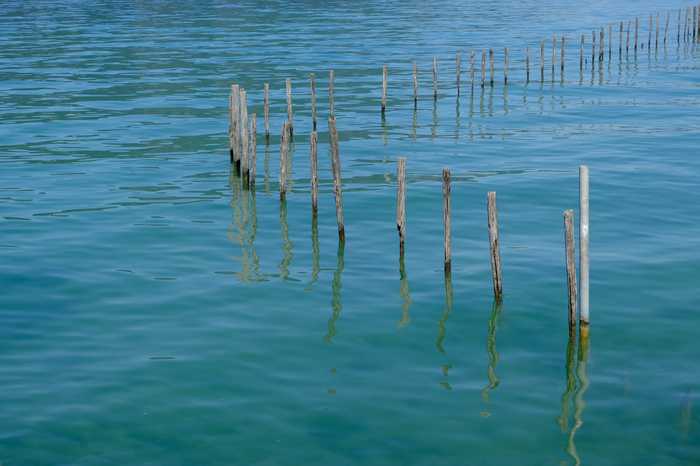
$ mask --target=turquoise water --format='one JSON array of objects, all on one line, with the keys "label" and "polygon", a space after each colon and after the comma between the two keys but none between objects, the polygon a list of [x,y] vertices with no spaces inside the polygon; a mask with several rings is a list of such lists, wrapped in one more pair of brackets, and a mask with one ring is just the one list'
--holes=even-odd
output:
[{"label": "turquoise water", "polygon": [[[700,126],[700,50],[692,44],[675,44],[678,1],[524,2],[484,4],[469,2],[239,2],[4,2],[0,26],[0,387],[0,462],[4,465],[110,464],[383,465],[697,464],[700,459],[700,313],[700,193],[698,189]],[[586,163],[591,170],[591,338],[587,355],[567,343],[562,210],[578,207],[578,165]],[[228,161],[227,104],[232,81],[247,88],[251,110],[261,115],[263,82],[271,83],[271,140],[259,136],[257,192],[244,191]],[[612,62],[579,76],[577,36],[613,22],[642,15],[640,42],[647,42],[647,14],[672,10],[668,47],[618,57],[615,33]],[[342,162],[347,243],[338,249],[327,138],[327,71],[336,70],[336,108]],[[546,39],[549,54],[552,32],[569,38],[565,80],[551,82],[547,53],[546,83],[524,84],[522,49]],[[318,74],[321,188],[318,224],[312,224],[309,191],[309,72]],[[497,307],[492,301],[486,223],[486,192],[498,191],[505,301]],[[285,117],[284,78],[293,81],[295,117],[292,181],[286,204],[278,202],[279,131]],[[408,233],[404,269],[400,270],[395,222],[395,169],[397,156],[408,157]],[[452,280],[446,284],[442,268],[441,168],[452,169]],[[467,51],[495,47],[497,85],[470,89]],[[389,65],[389,107],[383,122],[379,110],[381,65]],[[505,90],[500,81],[502,46],[511,47],[511,84]],[[411,61],[418,63],[422,95],[414,112],[411,82]],[[454,56],[463,49],[462,97],[455,98]],[[434,54],[439,60],[439,99],[433,104],[430,66]]]}]

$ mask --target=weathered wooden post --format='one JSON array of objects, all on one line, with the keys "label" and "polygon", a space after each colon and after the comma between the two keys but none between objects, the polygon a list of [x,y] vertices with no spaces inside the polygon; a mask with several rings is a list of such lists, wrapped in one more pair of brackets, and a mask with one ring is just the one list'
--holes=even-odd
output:
[{"label": "weathered wooden post", "polygon": [[592,30],[592,41],[591,62],[591,71],[593,72],[595,68],[596,60],[597,62],[596,47],[596,32]]},{"label": "weathered wooden post", "polygon": [[526,73],[526,84],[529,84],[530,80],[530,51],[529,47],[530,46],[526,47],[525,61]]},{"label": "weathered wooden post", "polygon": [[560,74],[561,82],[563,83],[565,79],[565,51],[566,47],[565,44],[565,36],[563,35],[561,36],[560,53]]},{"label": "weathered wooden post", "polygon": [[482,49],[481,70],[481,88],[485,87],[485,78],[486,58],[486,50]]},{"label": "weathered wooden post", "polygon": [[681,9],[678,10],[677,27],[677,44],[680,45],[681,29]]},{"label": "weathered wooden post", "polygon": [[461,94],[461,51],[457,51],[456,56],[456,64],[455,62],[456,70],[456,84],[457,96],[459,97]]},{"label": "weathered wooden post", "polygon": [[475,54],[474,49],[470,50],[470,56],[469,60],[470,72],[471,90],[473,91],[474,86],[475,82]]},{"label": "weathered wooden post", "polygon": [[494,297],[497,302],[500,302],[502,298],[502,276],[500,255],[499,246],[499,239],[496,200],[496,192],[489,192],[487,196],[488,226],[490,249],[491,269],[492,273]]},{"label": "weathered wooden post", "polygon": [[[248,175],[248,152],[249,148],[248,139],[249,134],[248,117],[247,92],[243,89],[241,89],[240,94],[240,117],[241,123],[240,127],[241,143],[240,166],[243,179],[244,181]],[[245,186],[245,181],[242,185]]]},{"label": "weathered wooden post", "polygon": [[494,62],[494,52],[492,48],[490,48],[489,51],[489,68],[490,72],[489,77],[490,75],[489,83],[490,81],[490,86],[494,87],[494,77],[495,73]]},{"label": "weathered wooden post", "polygon": [[576,317],[577,299],[576,266],[575,255],[574,232],[574,215],[573,210],[564,210],[565,236],[565,250],[568,297],[568,322],[570,335],[575,332]]},{"label": "weathered wooden post", "polygon": [[508,85],[508,81],[509,61],[509,50],[506,46],[506,48],[504,48],[504,85]]},{"label": "weathered wooden post", "polygon": [[622,56],[623,36],[624,30],[624,26],[623,21],[620,22],[619,35],[619,56],[621,62]]},{"label": "weathered wooden post", "polygon": [[581,33],[580,46],[579,53],[579,57],[580,73],[582,73],[584,68],[584,55],[585,35]]},{"label": "weathered wooden post", "polygon": [[343,215],[342,192],[341,169],[340,163],[338,134],[335,117],[330,117],[328,122],[332,159],[332,166],[334,185],[334,191],[339,240],[343,244],[345,241],[344,214]]},{"label": "weathered wooden post", "polygon": [[589,172],[587,166],[583,165],[579,168],[580,209],[579,254],[579,261],[580,291],[579,295],[580,305],[580,320],[582,325],[588,325],[590,321],[589,316]]},{"label": "weathered wooden post", "polygon": [[634,40],[634,48],[635,56],[638,48],[638,42],[639,22],[639,17],[635,17],[635,21]]},{"label": "weathered wooden post", "polygon": [[434,100],[437,100],[438,94],[438,72],[437,59],[434,55],[433,60],[432,72],[433,80],[433,94]]},{"label": "weathered wooden post", "polygon": [[653,28],[653,18],[651,14],[650,13],[648,20],[648,42],[647,47],[649,53],[651,50],[651,43]]},{"label": "weathered wooden post", "polygon": [[311,72],[310,77],[311,101],[312,125],[312,131],[316,131],[317,127],[317,106],[316,89],[316,85],[315,74]]},{"label": "weathered wooden post", "polygon": [[251,153],[249,165],[249,189],[254,189],[255,185],[256,174],[257,158],[257,114],[253,113],[251,116],[250,125],[250,153]]},{"label": "weathered wooden post", "polygon": [[406,231],[406,173],[405,169],[406,165],[406,158],[398,158],[397,169],[397,211],[396,216],[397,228],[399,236],[400,250],[400,256],[404,256],[404,250]]},{"label": "weathered wooden post", "polygon": [[388,81],[388,69],[385,63],[382,70],[382,82],[381,105],[381,113],[384,114],[386,110],[387,99]]},{"label": "weathered wooden post", "polygon": [[329,114],[330,116],[334,116],[334,76],[335,78],[334,70],[330,70],[329,73],[329,82],[328,86],[329,98],[328,106],[329,104]]},{"label": "weathered wooden post", "polygon": [[545,41],[541,39],[540,46],[540,81],[543,85],[544,81],[544,49]]},{"label": "weathered wooden post", "polygon": [[269,108],[270,103],[269,94],[269,83],[264,83],[264,127],[266,140],[270,141],[269,140],[270,134]]},{"label": "weathered wooden post", "polygon": [[230,146],[230,162],[235,165],[238,159],[239,145],[239,127],[238,129],[240,118],[240,86],[234,83],[231,87],[231,123]]},{"label": "weathered wooden post", "polygon": [[280,163],[279,180],[280,200],[282,201],[286,200],[287,182],[288,151],[289,147],[290,125],[288,121],[285,121],[282,127],[280,139]]},{"label": "weathered wooden post", "polygon": [[417,65],[415,61],[413,63],[413,92],[414,106],[418,105],[417,104],[418,98],[418,80]]},{"label": "weathered wooden post", "polygon": [[656,14],[655,24],[656,28],[655,29],[655,51],[658,51],[659,43],[660,26],[659,21],[659,13]]},{"label": "weathered wooden post", "polygon": [[599,60],[602,64],[604,62],[605,50],[605,35],[604,28],[601,28],[600,33],[599,55]]},{"label": "weathered wooden post", "polygon": [[557,43],[556,34],[552,34],[552,53],[551,66],[551,70],[552,84],[553,82],[554,84],[556,75],[555,71],[556,61],[556,47]]},{"label": "weathered wooden post", "polygon": [[444,268],[445,274],[450,274],[451,270],[451,212],[450,199],[451,195],[450,176],[450,170],[446,168],[443,168],[442,175],[443,213],[444,237]]},{"label": "weathered wooden post", "polygon": [[292,90],[291,79],[287,78],[285,82],[286,88],[287,113],[289,127],[289,133],[290,139],[293,138],[293,119],[292,96]]},{"label": "weathered wooden post", "polygon": [[670,12],[667,12],[665,25],[664,34],[664,39],[663,44],[664,42],[664,47],[666,47],[668,42],[669,29],[670,19]]},{"label": "weathered wooden post", "polygon": [[318,162],[317,151],[318,135],[316,130],[313,130],[310,136],[310,173],[311,195],[312,213],[313,217],[316,217],[318,209]]},{"label": "weathered wooden post", "polygon": [[608,59],[610,64],[612,60],[612,43],[613,39],[612,32],[612,24],[608,24]]}]

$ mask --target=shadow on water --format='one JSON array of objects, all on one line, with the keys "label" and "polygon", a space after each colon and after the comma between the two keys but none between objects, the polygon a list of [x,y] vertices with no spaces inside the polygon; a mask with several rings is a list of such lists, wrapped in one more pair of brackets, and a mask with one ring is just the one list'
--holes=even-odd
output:
[{"label": "shadow on water", "polygon": [[436,341],[436,347],[439,352],[445,354],[444,346],[444,342],[446,335],[446,323],[452,311],[453,303],[453,290],[451,276],[451,272],[446,271],[444,284],[445,286],[445,307],[442,315],[438,323],[438,335]]},{"label": "shadow on water", "polygon": [[[501,382],[496,373],[496,368],[499,361],[499,357],[496,344],[496,336],[498,327],[498,323],[502,308],[502,304],[498,301],[494,301],[488,323],[487,340],[488,367],[487,372],[488,383],[481,391],[483,401],[488,404],[491,392],[495,390]],[[482,415],[487,416],[491,414],[486,410]]]},{"label": "shadow on water", "polygon": [[279,267],[280,276],[283,280],[287,280],[289,277],[289,266],[293,257],[293,245],[289,237],[289,231],[287,219],[287,203],[286,199],[280,201],[280,224],[282,240],[282,249],[283,255]]},{"label": "shadow on water", "polygon": [[328,322],[328,331],[324,338],[327,343],[331,343],[333,338],[336,334],[336,322],[340,317],[342,310],[342,299],[341,295],[342,287],[342,275],[344,268],[344,249],[345,245],[344,241],[340,241],[338,244],[336,269],[333,276],[332,285],[332,299],[331,303],[332,309],[332,314]]},{"label": "shadow on water", "polygon": [[410,316],[409,312],[411,301],[408,279],[405,267],[404,255],[402,252],[399,259],[400,285],[399,291],[402,302],[402,313],[401,318],[398,324],[399,327],[404,327],[410,323]]},{"label": "shadow on water", "polygon": [[578,358],[576,370],[577,387],[574,393],[574,425],[569,433],[567,445],[567,452],[572,458],[577,466],[581,464],[581,460],[576,447],[575,441],[575,437],[578,431],[583,425],[583,415],[585,408],[585,403],[584,396],[589,386],[589,382],[587,372],[587,367],[589,347],[588,330],[582,329],[578,347]]}]

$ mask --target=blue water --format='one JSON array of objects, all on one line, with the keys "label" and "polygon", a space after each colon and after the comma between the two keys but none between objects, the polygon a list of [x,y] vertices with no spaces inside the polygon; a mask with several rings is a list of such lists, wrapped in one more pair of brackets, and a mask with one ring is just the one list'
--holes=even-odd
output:
[{"label": "blue water", "polygon": [[[700,193],[698,189],[700,126],[700,51],[695,43],[676,40],[678,1],[527,1],[486,4],[466,1],[434,2],[1,2],[0,39],[0,464],[4,465],[112,464],[537,465],[694,465],[700,461],[700,313]],[[578,207],[578,165],[589,165],[591,176],[591,325],[588,351],[568,342],[562,211]],[[258,113],[258,175],[256,191],[245,190],[228,160],[228,94],[234,81],[247,89],[251,113]],[[335,110],[340,138],[347,242],[338,248],[326,123],[328,70],[335,69]],[[284,79],[293,79],[295,124],[290,192],[284,205],[278,200],[279,133],[286,114]],[[497,191],[504,281],[504,303],[493,304],[486,223],[486,192]],[[312,223],[309,189],[310,107],[308,73],[316,72],[319,96],[319,174],[321,186],[317,226]],[[404,267],[401,271],[395,220],[396,159],[407,157],[407,241]],[[443,274],[441,168],[452,171],[452,278],[447,283]],[[496,84],[471,88],[468,51],[477,51],[477,80],[482,48],[495,48]],[[613,55],[591,71],[590,33],[613,22]],[[619,56],[617,27],[639,15],[639,51]],[[567,35],[565,79],[551,79],[551,34]],[[648,50],[647,15],[659,11],[663,38],[666,11],[671,12],[667,45]],[[271,138],[262,136],[262,91],[265,81],[271,84]],[[389,103],[384,121],[379,112],[381,65],[389,66]],[[462,96],[455,97],[455,53],[462,49]],[[511,50],[510,85],[502,86],[503,46]],[[419,68],[420,98],[414,109],[411,78],[413,60]],[[432,56],[439,63],[439,99],[432,101]],[[539,40],[546,39],[545,83],[539,82]],[[532,82],[525,84],[524,47],[532,50]],[[586,33],[586,65],[579,74],[579,34]]]}]

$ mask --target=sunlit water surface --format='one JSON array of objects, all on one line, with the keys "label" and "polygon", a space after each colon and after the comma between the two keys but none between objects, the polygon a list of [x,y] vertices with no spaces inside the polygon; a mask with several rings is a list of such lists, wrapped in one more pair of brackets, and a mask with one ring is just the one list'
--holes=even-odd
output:
[{"label": "sunlit water surface", "polygon": [[[676,40],[678,1],[523,1],[490,2],[3,2],[0,31],[0,462],[4,465],[184,464],[293,465],[692,465],[700,462],[700,205],[698,145],[700,141],[699,48]],[[562,210],[578,206],[577,166],[586,163],[591,171],[591,337],[588,355],[567,344]],[[271,83],[271,139],[259,134],[257,190],[244,190],[228,162],[227,113],[229,86],[234,81],[246,88],[261,130],[263,82]],[[328,69],[336,70],[336,115],[340,134],[347,244],[338,249],[326,124]],[[502,306],[493,306],[486,229],[486,192],[497,190],[505,293]],[[319,91],[320,209],[316,226],[310,212],[308,138],[311,125],[308,74],[316,72]],[[280,128],[285,118],[284,79],[293,80],[295,133],[290,192],[281,206],[278,193]],[[395,221],[396,159],[408,158],[408,235],[404,267],[400,269]],[[452,169],[453,272],[446,284],[442,268],[441,168]],[[477,81],[483,47],[496,51],[496,85],[470,88],[469,50],[477,50]],[[612,56],[591,71],[590,32],[615,21]],[[638,52],[619,55],[617,22],[641,15]],[[551,33],[567,35],[565,80],[551,78]],[[647,14],[661,11],[661,45],[648,50]],[[384,122],[379,113],[381,65],[389,66],[389,105]],[[461,98],[455,96],[455,52],[463,49]],[[502,59],[504,46],[511,49],[510,86],[502,86]],[[417,61],[421,94],[414,112],[410,69]],[[539,83],[539,40],[546,39],[545,83]],[[525,86],[524,47],[531,47],[533,82]],[[431,61],[438,56],[439,95],[432,100]],[[579,74],[578,40],[586,32],[586,70]],[[667,45],[663,46],[665,11],[671,11]]]}]

